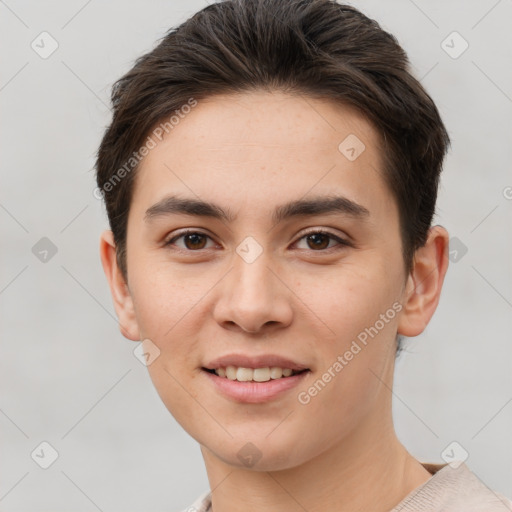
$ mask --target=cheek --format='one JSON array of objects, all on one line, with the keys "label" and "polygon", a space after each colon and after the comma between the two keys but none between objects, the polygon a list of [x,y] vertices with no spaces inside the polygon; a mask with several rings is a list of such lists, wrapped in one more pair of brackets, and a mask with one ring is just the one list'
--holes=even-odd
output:
[{"label": "cheek", "polygon": [[357,268],[348,264],[330,272],[327,276],[302,278],[298,295],[311,312],[312,316],[329,339],[341,348],[344,343],[353,339],[366,328],[372,325],[391,307],[398,295],[398,291],[384,269],[361,265]]},{"label": "cheek", "polygon": [[[191,376],[190,371],[184,371],[184,365],[179,363],[173,356],[163,352],[148,368],[149,374],[153,384],[162,402],[173,417],[181,426],[187,432],[199,442],[205,424],[205,412],[204,399],[198,391],[199,387],[194,381],[198,375]],[[212,423],[212,430],[217,426]],[[217,434],[222,435],[221,430]]]},{"label": "cheek", "polygon": [[185,318],[197,302],[196,296],[201,292],[194,293],[192,284],[186,284],[177,276],[173,276],[153,265],[147,265],[140,268],[140,272],[134,271],[131,276],[130,287],[138,324],[142,334],[145,338],[149,338],[159,345],[161,349],[165,348],[166,340],[171,339],[181,319]]},{"label": "cheek", "polygon": [[[307,295],[307,304],[323,322],[318,322],[322,327],[314,343],[314,348],[319,357],[320,362],[314,386],[302,389],[305,393],[304,401],[310,403],[316,402],[315,414],[324,414],[321,407],[325,407],[331,402],[341,405],[334,416],[347,413],[371,401],[380,384],[376,375],[380,376],[393,353],[398,317],[401,306],[396,299],[398,292],[397,286],[387,277],[385,272],[362,272],[354,270],[348,273],[339,272],[337,280],[333,275],[328,288],[321,290],[311,287]],[[303,291],[308,285],[303,279]]]},{"label": "cheek", "polygon": [[308,382],[298,390],[298,407],[305,422],[312,431],[312,437],[334,442],[347,436],[370,414],[377,409],[383,389],[382,381],[388,381],[390,364],[394,358],[393,345],[396,327],[391,311],[387,323],[377,319],[378,324],[374,321],[370,324],[364,320],[365,315],[355,318],[347,315],[340,319],[337,325],[338,339],[332,343],[322,340],[322,346],[317,348],[322,354],[322,364]]}]

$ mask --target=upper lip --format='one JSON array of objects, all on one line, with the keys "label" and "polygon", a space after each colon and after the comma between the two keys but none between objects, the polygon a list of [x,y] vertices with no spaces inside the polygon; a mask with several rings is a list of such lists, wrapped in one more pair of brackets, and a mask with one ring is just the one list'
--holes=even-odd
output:
[{"label": "upper lip", "polygon": [[292,360],[275,354],[268,354],[252,356],[241,354],[227,354],[216,358],[207,363],[204,367],[207,369],[212,370],[222,367],[232,366],[250,368],[277,367],[286,368],[298,371],[308,369],[308,367]]}]

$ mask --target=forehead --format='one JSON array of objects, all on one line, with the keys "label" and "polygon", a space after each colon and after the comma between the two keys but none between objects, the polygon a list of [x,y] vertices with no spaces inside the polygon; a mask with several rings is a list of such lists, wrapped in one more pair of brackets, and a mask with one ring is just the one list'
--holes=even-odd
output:
[{"label": "forehead", "polygon": [[143,160],[137,172],[133,201],[146,204],[157,201],[166,192],[180,192],[204,198],[214,196],[221,203],[233,206],[235,210],[244,205],[264,209],[270,202],[301,197],[311,192],[315,195],[339,192],[357,202],[371,202],[374,208],[384,207],[390,198],[382,174],[382,158],[379,135],[369,122],[354,109],[325,100],[297,94],[292,95],[280,92],[249,92],[240,94],[218,95],[200,101],[168,131]]},{"label": "forehead", "polygon": [[[278,91],[270,92],[253,91],[244,93],[217,95],[202,100],[185,115],[174,117],[175,124],[164,133],[164,139],[160,146],[176,146],[177,138],[185,150],[193,146],[216,151],[229,152],[231,156],[245,154],[252,149],[257,152],[260,147],[271,149],[273,154],[293,148],[306,149],[303,143],[307,143],[307,151],[332,151],[346,136],[351,134],[358,137],[371,151],[379,145],[380,137],[368,121],[354,107],[335,103],[326,99],[313,98],[302,94],[290,94]],[[149,154],[147,160],[153,160]]]}]

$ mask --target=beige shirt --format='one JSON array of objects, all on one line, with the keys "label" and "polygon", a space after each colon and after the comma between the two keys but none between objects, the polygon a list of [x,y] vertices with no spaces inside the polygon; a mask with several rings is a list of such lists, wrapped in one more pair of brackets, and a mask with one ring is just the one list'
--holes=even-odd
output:
[{"label": "beige shirt", "polygon": [[[430,479],[412,491],[396,506],[389,512],[503,512],[512,511],[512,501],[500,494],[490,489],[462,462],[454,462],[450,464],[439,464],[421,463],[433,475]],[[199,496],[193,504],[182,512],[212,512],[211,503],[211,492],[209,491]]]}]

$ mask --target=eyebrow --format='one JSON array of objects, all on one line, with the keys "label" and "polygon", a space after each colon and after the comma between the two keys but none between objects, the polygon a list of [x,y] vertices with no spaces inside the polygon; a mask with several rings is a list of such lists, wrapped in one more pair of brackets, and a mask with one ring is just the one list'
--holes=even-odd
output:
[{"label": "eyebrow", "polygon": [[[272,221],[276,224],[293,217],[309,216],[325,214],[341,214],[362,219],[370,215],[369,209],[343,196],[329,195],[291,201],[277,207],[273,212]],[[197,199],[187,198],[176,196],[166,196],[146,210],[144,220],[149,221],[158,217],[176,214],[182,214],[201,217],[208,217],[227,222],[234,222],[237,217],[232,211],[215,204]]]}]

